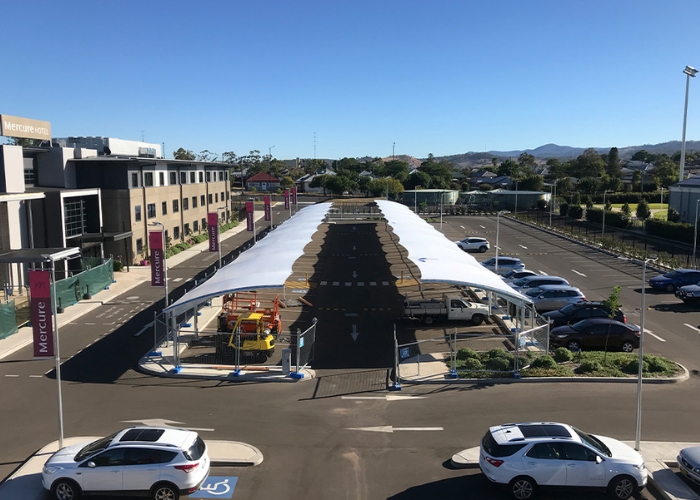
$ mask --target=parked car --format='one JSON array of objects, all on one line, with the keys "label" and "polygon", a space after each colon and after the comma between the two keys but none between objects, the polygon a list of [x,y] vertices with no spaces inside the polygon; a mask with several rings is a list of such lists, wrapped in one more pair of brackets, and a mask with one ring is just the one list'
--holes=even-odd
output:
[{"label": "parked car", "polygon": [[[554,328],[563,325],[572,324],[584,319],[591,318],[610,318],[610,310],[604,306],[602,302],[592,301],[582,301],[567,305],[556,311],[545,312],[542,316],[548,320],[551,328]],[[619,309],[615,311],[614,319],[626,324],[626,315]]]},{"label": "parked car", "polygon": [[552,488],[591,489],[607,490],[613,498],[625,500],[647,484],[647,471],[642,456],[629,446],[615,439],[598,435],[589,434],[567,424],[542,422],[544,423],[513,423],[491,427],[481,440],[479,460],[481,471],[491,482],[506,486],[513,497],[519,500],[531,499],[538,489]]},{"label": "parked car", "polygon": [[551,329],[549,335],[551,348],[564,347],[576,352],[584,348],[604,348],[607,344],[607,348],[618,348],[624,352],[630,352],[639,347],[640,339],[640,329],[636,325],[632,325],[605,318],[589,318],[570,325],[564,325]]},{"label": "parked car", "polygon": [[677,463],[682,474],[688,479],[696,484],[700,485],[700,446],[694,446],[682,449],[681,449],[677,458]]},{"label": "parked car", "polygon": [[687,304],[693,304],[697,305],[700,304],[700,284],[691,284],[693,285],[688,285],[677,288],[675,292],[675,296],[680,299]]},{"label": "parked car", "polygon": [[669,292],[673,292],[680,287],[693,284],[700,282],[700,270],[688,269],[678,269],[661,275],[654,277],[649,280],[649,284],[653,289],[662,290]]},{"label": "parked car", "polygon": [[[498,256],[498,273],[496,274],[502,275],[512,270],[520,270],[524,269],[524,265],[520,259],[513,257],[508,257]],[[483,262],[482,261],[482,266],[496,273],[496,257],[493,257]]]},{"label": "parked car", "polygon": [[524,269],[518,270],[512,269],[514,270],[509,271],[501,276],[504,281],[509,284],[516,280],[525,277],[532,276],[536,276],[539,274],[533,271]]},{"label": "parked car", "polygon": [[204,441],[194,431],[167,427],[131,427],[92,442],[83,442],[60,449],[47,460],[42,471],[43,486],[58,500],[73,500],[84,494],[99,492],[103,494],[113,493],[149,496],[155,500],[176,499],[182,494],[189,494],[199,489],[210,472],[210,461]]},{"label": "parked car", "polygon": [[457,245],[463,250],[469,252],[478,252],[483,253],[487,251],[490,247],[489,242],[485,238],[477,237],[468,237],[456,242]]},{"label": "parked car", "polygon": [[522,278],[510,283],[510,286],[517,291],[524,293],[527,289],[539,287],[545,285],[569,285],[569,283],[566,279],[556,276],[546,276],[531,276]]},{"label": "parked car", "polygon": [[539,312],[557,310],[566,305],[576,303],[585,300],[585,296],[578,288],[566,285],[541,285],[541,286],[529,289],[525,295],[531,299],[535,308]]}]

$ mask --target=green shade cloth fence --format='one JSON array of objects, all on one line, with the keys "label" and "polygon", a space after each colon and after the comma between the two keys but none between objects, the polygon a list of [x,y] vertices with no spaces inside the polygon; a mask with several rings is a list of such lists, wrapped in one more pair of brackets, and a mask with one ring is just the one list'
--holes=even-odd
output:
[{"label": "green shade cloth fence", "polygon": [[82,299],[95,294],[104,289],[108,288],[113,282],[113,267],[112,258],[105,261],[99,258],[86,258],[82,258],[82,267],[83,271],[78,274],[71,277],[56,281],[51,292],[56,294],[57,307],[64,308],[75,304]]},{"label": "green shade cloth fence", "polygon": [[0,339],[3,339],[17,332],[18,328],[16,320],[15,307],[15,301],[13,299],[5,303],[0,304]]}]

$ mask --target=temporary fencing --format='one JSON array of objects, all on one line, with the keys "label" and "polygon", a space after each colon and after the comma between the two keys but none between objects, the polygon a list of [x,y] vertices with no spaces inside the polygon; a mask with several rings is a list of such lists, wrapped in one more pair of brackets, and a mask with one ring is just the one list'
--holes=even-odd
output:
[{"label": "temporary fencing", "polygon": [[292,347],[294,355],[292,362],[296,368],[296,373],[299,373],[301,369],[305,368],[313,360],[317,321],[314,317],[312,326],[303,332],[298,328],[296,335],[292,335]]},{"label": "temporary fencing", "polygon": [[16,319],[15,306],[15,300],[13,299],[0,304],[0,339],[3,339],[17,332],[18,328]]},{"label": "temporary fencing", "polygon": [[114,281],[112,258],[105,260],[97,258],[84,258],[82,261],[82,271],[78,274],[56,281],[52,286],[52,292],[56,297],[56,301],[59,311],[64,308],[76,304],[82,299],[89,299],[94,294],[109,287]]}]

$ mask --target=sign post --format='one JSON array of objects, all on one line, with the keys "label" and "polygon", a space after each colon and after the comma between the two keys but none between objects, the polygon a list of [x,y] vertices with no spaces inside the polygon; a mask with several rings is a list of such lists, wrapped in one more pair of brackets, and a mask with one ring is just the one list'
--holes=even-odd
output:
[{"label": "sign post", "polygon": [[291,200],[294,207],[294,213],[298,212],[297,211],[297,187],[295,186],[293,187],[292,188],[291,196],[292,200]]}]

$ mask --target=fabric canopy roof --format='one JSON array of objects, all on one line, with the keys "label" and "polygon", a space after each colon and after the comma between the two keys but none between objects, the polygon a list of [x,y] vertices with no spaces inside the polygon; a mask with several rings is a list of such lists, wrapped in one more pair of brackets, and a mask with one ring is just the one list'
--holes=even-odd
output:
[{"label": "fabric canopy roof", "polygon": [[484,267],[472,256],[466,253],[455,244],[404,205],[392,201],[377,200],[376,202],[394,232],[399,238],[399,242],[408,252],[408,258],[419,268],[421,275],[421,282],[448,283],[448,284],[483,288],[504,297],[517,304],[532,303],[530,299],[515,291],[497,275]]},{"label": "fabric canopy roof", "polygon": [[287,278],[291,275],[294,262],[303,255],[304,248],[311,240],[329,210],[331,203],[322,203],[303,208],[291,218],[282,224],[231,263],[218,270],[209,280],[184,295],[164,311],[174,311],[179,312],[190,308],[211,298],[234,292],[264,288],[282,288]]}]

